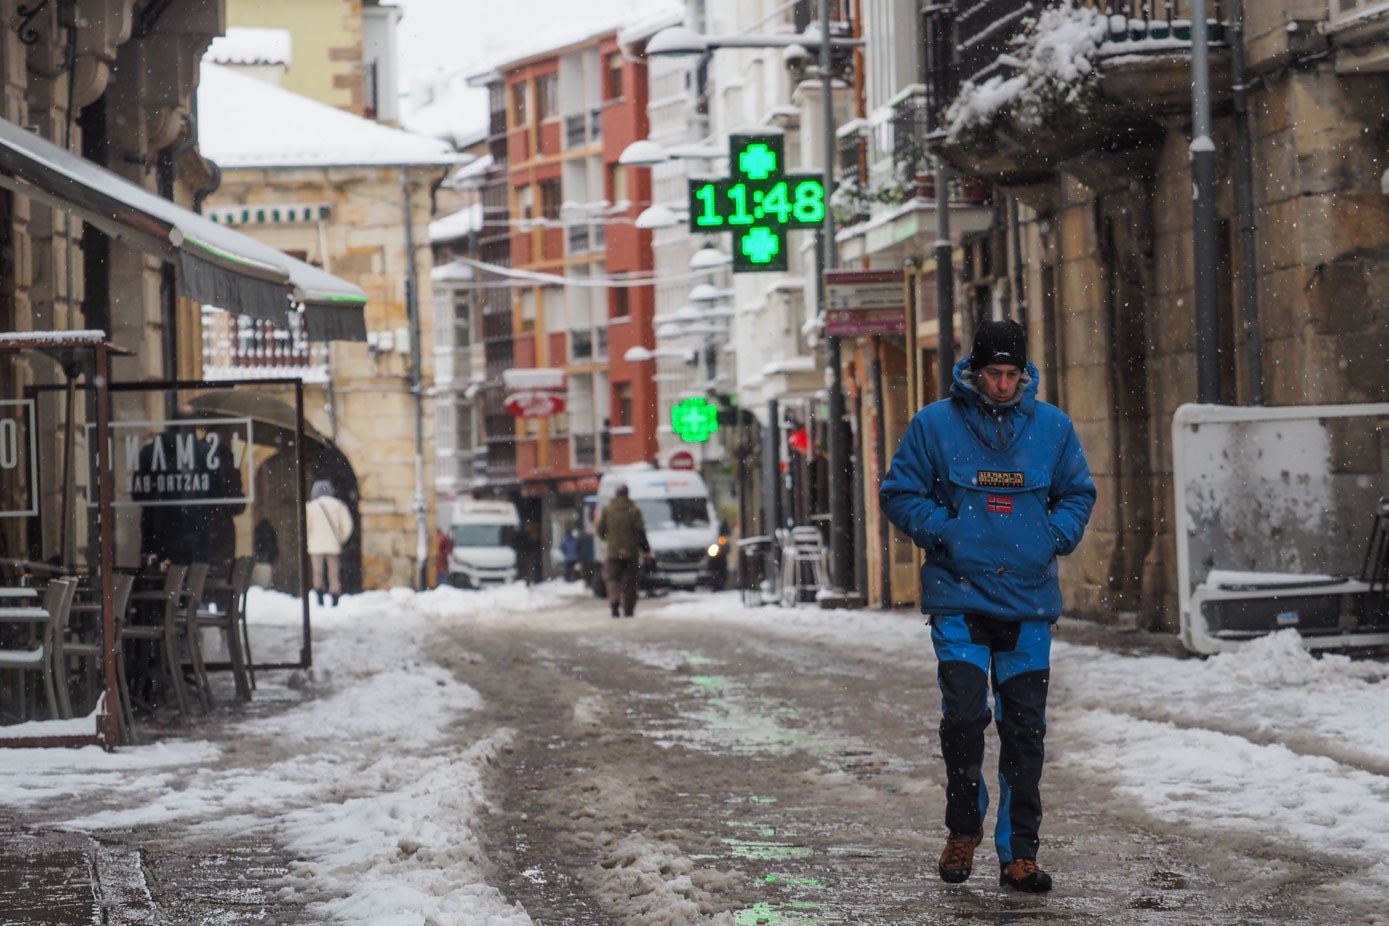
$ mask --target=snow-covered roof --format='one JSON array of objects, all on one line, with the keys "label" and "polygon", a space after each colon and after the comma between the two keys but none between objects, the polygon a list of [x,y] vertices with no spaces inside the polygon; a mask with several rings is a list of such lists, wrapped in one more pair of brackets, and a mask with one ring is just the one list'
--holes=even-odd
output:
[{"label": "snow-covered roof", "polygon": [[292,41],[290,32],[284,29],[270,28],[232,27],[227,29],[226,35],[214,38],[203,59],[217,64],[236,65],[252,65],[275,64],[289,66],[292,62]]},{"label": "snow-covered roof", "polygon": [[488,128],[488,100],[486,91],[469,85],[467,69],[450,67],[413,83],[410,95],[412,109],[401,118],[402,125],[408,130],[447,141],[458,150],[485,139]]},{"label": "snow-covered roof", "polygon": [[684,24],[684,11],[681,5],[668,5],[657,9],[641,19],[622,28],[618,35],[618,43],[625,46],[645,41],[663,29]]},{"label": "snow-covered roof", "polygon": [[199,136],[201,152],[224,168],[367,166],[423,166],[456,164],[461,158],[448,144],[437,139],[386,126],[268,84],[219,65],[203,61],[198,92]]},{"label": "snow-covered roof", "polygon": [[436,283],[465,282],[473,281],[477,275],[476,270],[470,265],[457,261],[439,265],[431,269],[431,281]]},{"label": "snow-covered roof", "polygon": [[602,25],[576,23],[566,18],[540,24],[526,33],[525,38],[493,56],[495,70],[504,71],[524,64],[534,59],[559,55],[575,47],[608,35],[615,36],[621,24],[615,22]]},{"label": "snow-covered roof", "polygon": [[434,243],[455,240],[482,228],[483,222],[483,206],[479,202],[430,222],[428,230],[430,243]]},{"label": "snow-covered roof", "polygon": [[445,186],[456,189],[460,189],[474,187],[485,180],[494,163],[491,154],[486,154],[471,161],[452,172],[445,182]]}]

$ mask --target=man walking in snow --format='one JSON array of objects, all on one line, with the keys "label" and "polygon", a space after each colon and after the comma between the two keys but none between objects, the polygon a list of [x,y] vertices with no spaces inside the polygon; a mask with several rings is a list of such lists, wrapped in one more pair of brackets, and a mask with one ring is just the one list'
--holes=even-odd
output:
[{"label": "man walking in snow", "polygon": [[650,553],[642,513],[629,496],[629,488],[624,484],[619,484],[612,499],[603,508],[596,526],[596,533],[606,544],[604,575],[612,617],[633,616],[637,596],[640,558]]},{"label": "man walking in snow", "polygon": [[989,794],[981,776],[992,686],[999,739],[999,788],[994,835],[1002,885],[1033,893],[1050,891],[1053,879],[1037,865],[1042,804],[1040,795],[1051,629],[1062,609],[1056,557],[1072,552],[1081,540],[1097,494],[1071,420],[1057,408],[1037,399],[1039,370],[1026,360],[1025,331],[1013,320],[982,322],[976,334],[972,354],[955,365],[951,395],[920,410],[912,419],[880,487],[880,504],[888,519],[926,553],[921,572],[921,611],[929,617],[942,698],[941,749],[946,768],[946,844],[937,866],[942,880],[959,884],[971,875],[975,848],[981,841]]}]

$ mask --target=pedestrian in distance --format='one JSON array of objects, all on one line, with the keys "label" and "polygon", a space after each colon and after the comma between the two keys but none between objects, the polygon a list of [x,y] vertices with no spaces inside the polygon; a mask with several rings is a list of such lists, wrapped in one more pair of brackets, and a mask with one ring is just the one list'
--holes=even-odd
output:
[{"label": "pedestrian in distance", "polygon": [[346,504],[336,498],[332,484],[329,480],[318,480],[312,484],[310,501],[306,504],[306,547],[310,557],[313,588],[319,605],[323,606],[325,593],[330,596],[331,605],[336,606],[342,593],[341,582],[341,552],[354,531],[351,513]]},{"label": "pedestrian in distance", "polygon": [[1043,763],[1051,631],[1062,609],[1056,557],[1071,553],[1081,540],[1097,494],[1073,423],[1061,410],[1038,399],[1039,370],[1026,359],[1026,335],[1020,324],[1007,320],[981,323],[970,355],[955,365],[950,395],[919,410],[910,422],[879,490],[882,510],[926,555],[920,574],[922,613],[928,615],[942,701],[940,744],[946,772],[946,843],[937,867],[942,881],[959,884],[970,876],[990,797],[982,777],[991,688],[999,741],[999,788],[994,835],[1002,885],[1037,894],[1051,890],[1053,878],[1037,865],[1042,807],[1040,784]]},{"label": "pedestrian in distance", "polygon": [[611,501],[603,508],[595,529],[598,537],[604,540],[606,545],[604,576],[612,617],[634,617],[641,558],[651,556],[641,510],[630,499],[628,486],[619,484]]},{"label": "pedestrian in distance", "polygon": [[562,537],[560,543],[560,550],[564,564],[564,574],[566,581],[574,581],[580,578],[582,552],[578,528],[570,528]]},{"label": "pedestrian in distance", "polygon": [[252,551],[255,563],[252,575],[252,584],[261,587],[271,587],[274,568],[278,560],[279,555],[278,536],[272,523],[269,518],[262,518],[255,524],[252,535]]}]

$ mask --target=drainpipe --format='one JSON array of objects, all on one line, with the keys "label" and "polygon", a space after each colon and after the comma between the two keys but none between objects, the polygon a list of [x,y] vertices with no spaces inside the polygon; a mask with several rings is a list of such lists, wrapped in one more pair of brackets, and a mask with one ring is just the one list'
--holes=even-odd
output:
[{"label": "drainpipe", "polygon": [[1207,0],[1191,0],[1192,76],[1192,139],[1189,147],[1193,188],[1193,246],[1195,331],[1198,403],[1217,404],[1220,398],[1219,327],[1217,280],[1216,151],[1212,137]]},{"label": "drainpipe", "polygon": [[1244,39],[1244,0],[1230,0],[1229,42],[1231,54],[1233,104],[1237,137],[1237,173],[1236,178],[1243,258],[1243,288],[1242,311],[1245,334],[1249,402],[1257,407],[1264,404],[1261,331],[1259,316],[1255,213],[1253,197],[1252,159]]},{"label": "drainpipe", "polygon": [[412,507],[416,517],[417,537],[416,557],[417,561],[416,590],[423,590],[427,583],[428,553],[427,518],[424,483],[423,402],[421,333],[417,295],[418,285],[408,167],[402,166],[400,170],[404,219],[406,258],[405,305],[409,322],[411,358],[410,391],[414,399],[415,475],[415,495]]},{"label": "drainpipe", "polygon": [[[874,430],[875,450],[875,467],[879,486],[888,466],[886,452],[886,405],[884,393],[884,378],[881,354],[883,349],[882,341],[875,337],[871,372],[874,394],[875,418]],[[878,517],[879,577],[880,608],[886,610],[892,609],[892,590],[891,581],[892,553],[890,526],[887,518],[880,511]]]},{"label": "drainpipe", "polygon": [[948,397],[953,381],[953,368],[955,364],[954,327],[953,257],[949,213],[949,172],[943,160],[938,159],[936,169],[936,204],[937,238],[934,246],[938,329],[938,398]]},{"label": "drainpipe", "polygon": [[1011,241],[1015,320],[1026,328],[1028,323],[1024,283],[1024,274],[1021,241],[1021,227],[1018,201],[1016,197],[1008,197],[1009,234]]}]

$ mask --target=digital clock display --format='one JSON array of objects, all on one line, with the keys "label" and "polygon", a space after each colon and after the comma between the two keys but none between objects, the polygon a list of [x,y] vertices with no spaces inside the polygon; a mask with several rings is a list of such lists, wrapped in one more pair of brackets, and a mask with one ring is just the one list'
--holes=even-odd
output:
[{"label": "digital clock display", "polygon": [[783,140],[779,134],[730,136],[731,177],[718,179],[692,179],[689,183],[690,230],[694,232],[730,231],[734,234],[733,265],[734,272],[787,270],[786,230],[794,228],[815,228],[825,220],[826,190],[821,174],[789,174],[784,171]]}]

